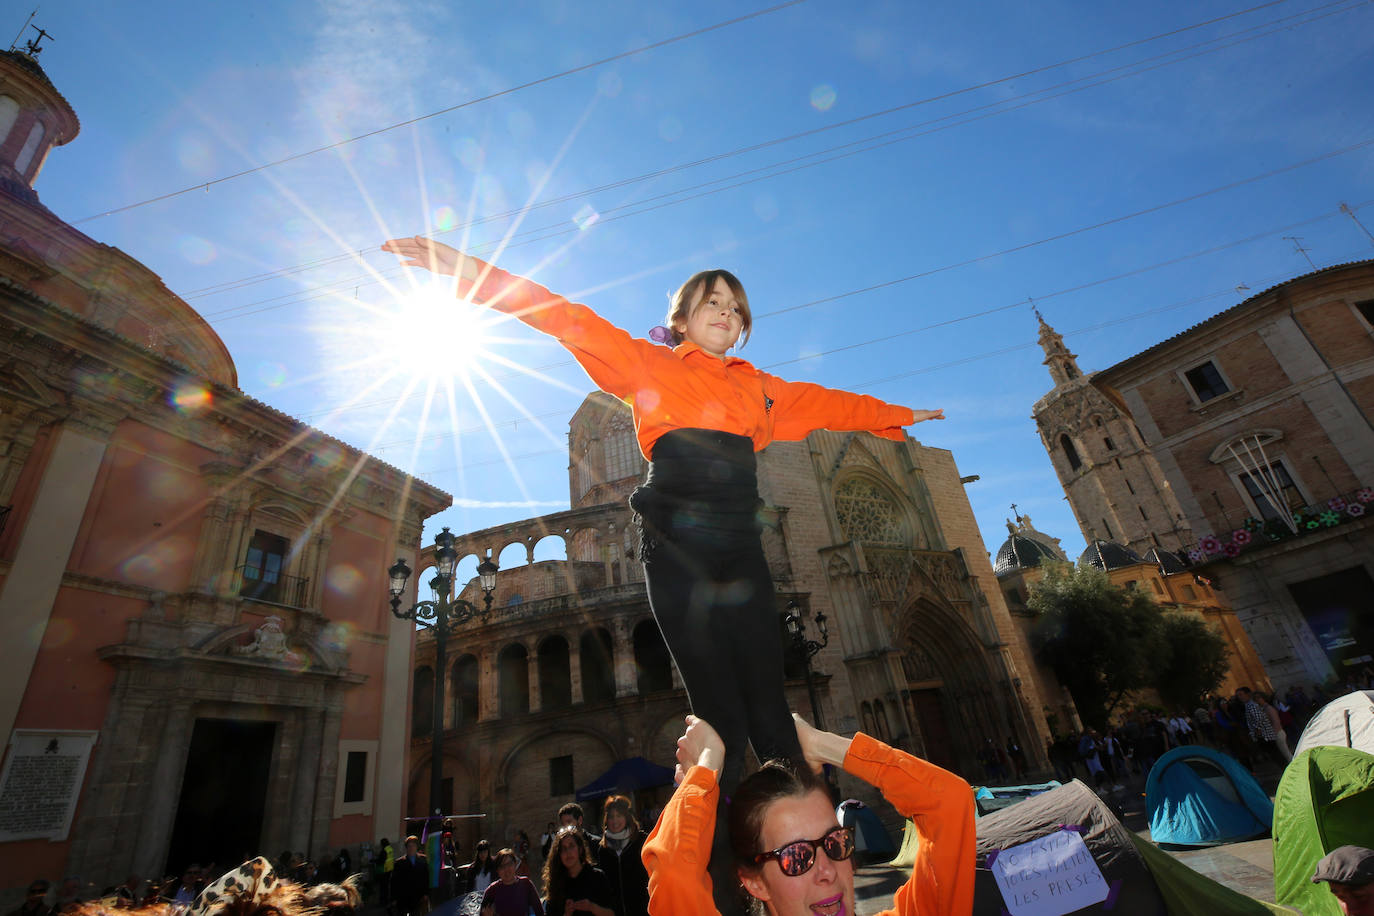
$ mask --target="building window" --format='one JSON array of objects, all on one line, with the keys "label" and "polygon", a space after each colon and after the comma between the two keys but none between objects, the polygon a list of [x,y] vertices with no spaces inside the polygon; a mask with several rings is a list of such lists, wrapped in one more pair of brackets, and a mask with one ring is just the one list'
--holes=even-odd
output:
[{"label": "building window", "polygon": [[553,709],[564,708],[572,704],[570,654],[569,645],[562,636],[553,635],[541,642],[538,648],[537,662],[539,677],[540,709]]},{"label": "building window", "polygon": [[604,629],[598,628],[581,634],[579,658],[584,702],[591,703],[602,702],[614,699],[615,691],[613,664],[613,646],[611,634]]},{"label": "building window", "polygon": [[1211,360],[1185,372],[1184,376],[1198,401],[1204,403],[1218,396],[1227,393],[1230,389],[1216,366]]},{"label": "building window", "polygon": [[1066,434],[1060,436],[1060,444],[1068,461],[1071,470],[1076,470],[1080,468],[1082,463],[1068,435]]},{"label": "building window", "polygon": [[1243,472],[1237,477],[1261,517],[1266,520],[1283,520],[1305,505],[1306,501],[1281,460],[1269,463],[1269,472],[1257,468],[1254,472]]},{"label": "building window", "polygon": [[1182,586],[1182,591],[1184,599],[1190,601],[1196,600],[1197,596],[1195,589],[1189,585]]},{"label": "building window", "polygon": [[1135,491],[1129,479],[1123,478],[1125,484],[1130,494],[1134,495]]},{"label": "building window", "polygon": [[1138,510],[1143,520],[1148,521],[1148,516],[1146,512],[1142,506],[1138,506]]},{"label": "building window", "polygon": [[1164,590],[1162,585],[1159,581],[1155,579],[1150,579],[1151,583],[1154,590],[1157,594],[1163,594]]},{"label": "building window", "polygon": [[640,695],[673,689],[672,660],[655,620],[645,620],[638,624],[633,631],[633,649],[637,673],[638,690]]},{"label": "building window", "polygon": [[1374,330],[1374,299],[1354,303],[1354,307],[1368,325]]},{"label": "building window", "polygon": [[907,547],[911,546],[911,539],[904,524],[901,511],[895,500],[880,486],[864,478],[851,478],[840,485],[835,492],[835,509],[838,523],[846,538],[868,544],[878,544]]},{"label": "building window", "polygon": [[1110,526],[1105,518],[1102,521],[1103,527],[1105,531],[1107,540],[1112,540],[1114,537]]},{"label": "building window", "polygon": [[1129,580],[1124,583],[1124,588],[1128,591],[1136,591],[1139,583],[1137,580]]},{"label": "building window", "polygon": [[635,437],[631,429],[609,435],[604,441],[604,454],[606,474],[606,480],[612,481],[638,475],[640,455]]},{"label": "building window", "polygon": [[346,756],[344,777],[343,804],[358,803],[365,800],[367,761],[368,755],[366,751],[349,751]]},{"label": "building window", "polygon": [[575,790],[574,783],[573,758],[570,754],[549,759],[549,766],[550,795],[554,797],[572,795]]},{"label": "building window", "polygon": [[505,647],[498,656],[498,699],[501,716],[509,716],[529,712],[528,652],[524,645],[518,643]]},{"label": "building window", "polygon": [[478,662],[475,656],[468,654],[459,658],[455,663],[452,670],[452,685],[454,697],[453,726],[475,723],[479,718]]},{"label": "building window", "polygon": [[251,539],[241,571],[242,577],[240,592],[241,596],[274,603],[282,603],[283,581],[285,562],[289,549],[289,543],[285,538],[257,529]]},{"label": "building window", "polygon": [[35,122],[32,126],[25,143],[15,161],[15,168],[22,174],[28,169],[44,135],[43,125],[39,122]]},{"label": "building window", "polygon": [[1113,441],[1110,437],[1104,437],[1103,441],[1105,448],[1109,451],[1114,451],[1115,447]]}]

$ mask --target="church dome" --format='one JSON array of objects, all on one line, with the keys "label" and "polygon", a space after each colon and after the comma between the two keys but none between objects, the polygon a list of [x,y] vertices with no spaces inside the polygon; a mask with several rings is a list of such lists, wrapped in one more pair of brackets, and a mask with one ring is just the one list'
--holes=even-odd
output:
[{"label": "church dome", "polygon": [[1158,547],[1151,547],[1144,555],[1143,559],[1156,565],[1165,576],[1185,572],[1188,565],[1185,559],[1178,554]]},{"label": "church dome", "polygon": [[1145,562],[1140,556],[1128,547],[1115,542],[1097,539],[1079,556],[1079,566],[1091,566],[1107,571],[1138,564]]},{"label": "church dome", "polygon": [[1000,577],[1022,570],[1040,566],[1045,560],[1058,561],[1062,559],[1052,546],[1034,538],[1016,532],[1008,537],[998,551],[994,564],[994,574]]}]

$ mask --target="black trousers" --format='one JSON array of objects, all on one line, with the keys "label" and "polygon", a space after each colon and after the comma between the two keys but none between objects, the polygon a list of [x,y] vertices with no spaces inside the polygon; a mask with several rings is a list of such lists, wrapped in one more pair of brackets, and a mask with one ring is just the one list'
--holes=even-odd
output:
[{"label": "black trousers", "polygon": [[656,443],[649,481],[631,497],[642,532],[641,551],[651,609],[685,684],[693,713],[708,722],[721,736],[726,748],[711,870],[717,907],[723,915],[741,912],[737,879],[728,839],[728,799],[743,777],[748,744],[760,761],[781,757],[801,762],[802,756],[783,689],[783,641],[772,578],[763,553],[756,511],[759,504],[752,442],[746,438],[712,431],[690,430],[673,432]]}]

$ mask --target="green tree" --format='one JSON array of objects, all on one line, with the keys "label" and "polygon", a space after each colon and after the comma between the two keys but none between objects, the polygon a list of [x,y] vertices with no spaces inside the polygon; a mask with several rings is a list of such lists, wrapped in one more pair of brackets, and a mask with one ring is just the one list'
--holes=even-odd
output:
[{"label": "green tree", "polygon": [[1224,638],[1198,615],[1185,612],[1166,612],[1161,615],[1161,640],[1167,648],[1167,660],[1157,667],[1155,685],[1162,699],[1173,709],[1191,711],[1201,702],[1201,698],[1220,684],[1229,668],[1229,652]]},{"label": "green tree", "polygon": [[1030,588],[1027,606],[1039,616],[1031,635],[1032,648],[1039,660],[1053,670],[1061,683],[1070,691],[1081,717],[1090,725],[1102,729],[1110,715],[1128,692],[1156,685],[1157,666],[1169,650],[1162,638],[1161,609],[1142,593],[1111,585],[1105,573],[1092,567],[1076,568],[1064,563],[1047,565],[1044,578]]}]

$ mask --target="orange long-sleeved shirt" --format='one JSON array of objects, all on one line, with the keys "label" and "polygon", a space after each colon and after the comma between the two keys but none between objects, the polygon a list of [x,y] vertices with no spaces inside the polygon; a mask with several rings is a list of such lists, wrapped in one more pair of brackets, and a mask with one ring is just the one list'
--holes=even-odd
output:
[{"label": "orange long-sleeved shirt", "polygon": [[476,285],[472,298],[513,316],[561,341],[600,389],[631,403],[638,441],[645,458],[651,457],[654,442],[670,430],[690,428],[709,429],[750,437],[757,452],[775,440],[800,440],[814,430],[865,431],[899,442],[905,437],[902,428],[915,422],[911,409],[886,403],[876,398],[831,389],[808,383],[788,382],[757,369],[745,360],[731,357],[722,360],[687,342],[672,349],[630,336],[583,305],[575,304],[526,279],[491,266],[476,284],[460,283],[460,296]]},{"label": "orange long-sleeved shirt", "polygon": [[[845,771],[876,786],[899,812],[912,818],[920,840],[911,878],[895,894],[892,907],[882,916],[967,916],[973,908],[976,839],[972,790],[963,779],[935,765],[892,748],[862,733],[855,736],[843,762]],[[699,916],[716,913],[707,866],[711,849],[719,791],[713,771],[699,766],[691,768],[681,786],[677,789],[644,845],[643,860],[649,873],[650,916]]]}]

